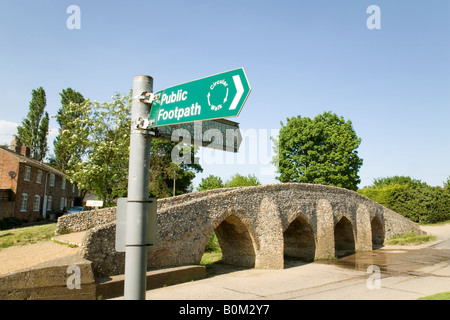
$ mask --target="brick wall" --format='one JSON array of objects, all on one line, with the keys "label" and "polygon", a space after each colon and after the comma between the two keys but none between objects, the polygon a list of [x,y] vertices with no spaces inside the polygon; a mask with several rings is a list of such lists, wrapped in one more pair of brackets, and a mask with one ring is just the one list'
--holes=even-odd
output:
[{"label": "brick wall", "polygon": [[[19,164],[16,158],[8,153],[4,152],[0,152],[0,189],[2,189],[2,199],[0,203],[0,219],[13,216],[15,215],[15,193],[17,185],[17,175]],[[16,172],[16,178],[10,178],[9,172]]]},{"label": "brick wall", "polygon": [[[0,152],[0,189],[7,189],[12,188],[14,193],[16,191],[17,179],[17,174],[19,167],[19,163],[17,158],[7,152]],[[9,175],[11,171],[16,173],[16,178],[12,179]]]},{"label": "brick wall", "polygon": [[[33,221],[44,216],[48,218],[51,213],[57,214],[61,214],[64,208],[71,207],[72,205],[72,201],[79,195],[78,188],[75,186],[75,192],[73,192],[72,185],[69,180],[66,180],[64,190],[63,187],[63,176],[27,164],[21,163],[19,168],[18,183],[16,198],[17,207],[16,214],[19,218]],[[26,212],[20,211],[20,205],[23,194],[27,194],[28,198]],[[46,189],[47,201],[47,206],[45,214],[43,213],[45,189]],[[39,196],[39,210],[35,212],[35,196]],[[25,178],[26,176],[27,165],[30,169],[30,178],[28,182]],[[38,179],[39,171],[41,171],[41,183],[38,183]],[[52,175],[54,175],[54,185],[51,185]],[[51,201],[47,198],[51,197]]]},{"label": "brick wall", "polygon": [[[28,221],[35,221],[44,217],[48,218],[52,212],[57,215],[63,213],[63,208],[72,206],[72,201],[80,195],[77,187],[73,190],[72,185],[68,179],[65,183],[65,188],[63,188],[64,175],[51,168],[36,161],[16,154],[9,150],[0,149],[0,189],[11,189],[13,193],[12,198],[13,202],[9,204],[3,201],[0,205],[0,219],[4,216],[13,216]],[[51,204],[51,209],[43,211],[45,195],[51,198],[51,202],[47,199],[47,204]],[[27,196],[26,207],[21,208],[21,201]],[[50,185],[51,175],[54,175],[54,186]],[[8,175],[12,170],[16,175],[13,179]],[[35,200],[39,202],[39,206],[35,205]]]},{"label": "brick wall", "polygon": [[14,207],[15,203],[12,200],[13,193],[12,193],[11,189],[0,189],[0,219],[13,216],[14,212]]},{"label": "brick wall", "polygon": [[5,219],[3,218],[11,217],[14,215],[15,203],[10,201],[11,202],[1,201],[0,204],[0,219]]},{"label": "brick wall", "polygon": [[53,201],[52,202],[52,212],[57,213],[62,213],[61,206],[61,198],[68,199],[63,203],[66,203],[62,206],[70,208],[72,206],[72,202],[74,198],[79,196],[78,188],[75,185],[75,192],[73,192],[72,184],[67,179],[65,183],[65,187],[63,190],[63,181],[64,177],[59,175],[55,175],[55,181],[54,186],[50,186],[51,174],[48,174],[47,192],[47,196],[52,196]]}]

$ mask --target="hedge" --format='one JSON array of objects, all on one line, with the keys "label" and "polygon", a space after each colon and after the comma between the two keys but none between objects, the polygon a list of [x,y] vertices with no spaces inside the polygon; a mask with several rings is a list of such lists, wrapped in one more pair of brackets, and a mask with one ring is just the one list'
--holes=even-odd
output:
[{"label": "hedge", "polygon": [[435,223],[448,220],[450,219],[450,188],[432,187],[427,185],[407,184],[392,184],[375,187],[367,187],[358,191],[361,194],[406,217],[414,222],[423,223]]}]

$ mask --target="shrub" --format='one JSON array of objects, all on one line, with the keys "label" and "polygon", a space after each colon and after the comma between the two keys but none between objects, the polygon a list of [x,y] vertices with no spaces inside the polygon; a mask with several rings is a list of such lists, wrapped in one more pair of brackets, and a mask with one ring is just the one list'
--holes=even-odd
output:
[{"label": "shrub", "polygon": [[404,182],[406,183],[382,184],[378,184],[378,186],[367,187],[358,191],[361,194],[404,216],[413,221],[419,223],[434,223],[444,221],[450,219],[450,192],[448,188],[434,187],[429,186],[424,183],[420,183]]},{"label": "shrub", "polygon": [[221,252],[221,249],[219,244],[218,239],[215,233],[213,232],[206,246],[205,251],[206,252]]}]

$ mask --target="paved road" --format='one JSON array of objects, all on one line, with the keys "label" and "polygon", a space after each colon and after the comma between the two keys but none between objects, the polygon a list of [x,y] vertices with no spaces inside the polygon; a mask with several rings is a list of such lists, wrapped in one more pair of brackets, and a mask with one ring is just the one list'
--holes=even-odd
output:
[{"label": "paved road", "polygon": [[146,299],[151,300],[190,299],[194,300],[223,299],[240,299],[244,300],[261,299],[330,299],[334,300],[357,299],[366,299],[370,300],[381,299],[415,299],[440,292],[450,291],[450,255],[446,260],[430,265],[424,266],[422,270],[417,270],[412,273],[397,273],[381,272],[378,290],[375,274],[369,274],[365,271],[345,268],[334,265],[315,263],[294,266],[281,270],[258,270],[254,269],[234,272],[207,279],[154,290],[147,291]]},{"label": "paved road", "polygon": [[435,248],[450,249],[450,239],[449,239],[442,241],[442,242],[432,246],[433,247]]},{"label": "paved road", "polygon": [[431,247],[436,248],[446,249],[450,249],[450,224],[445,224],[447,225],[427,226],[422,226],[422,229],[428,233],[437,236],[438,240],[439,240],[437,244],[431,245]]},{"label": "paved road", "polygon": [[[341,259],[336,263],[305,263],[290,261],[283,270],[267,270],[255,269],[234,271],[198,281],[147,291],[146,300],[157,300],[185,299],[194,300],[248,300],[275,299],[279,300],[300,299],[310,299],[343,300],[347,299],[368,300],[386,299],[391,300],[402,299],[415,299],[440,292],[450,291],[450,252],[448,248],[450,236],[450,224],[443,228],[426,228],[428,233],[435,233],[440,241],[445,240],[433,248],[429,245],[416,247],[386,247],[370,253],[356,255]],[[368,273],[367,268],[372,265],[380,267],[380,273]]]}]

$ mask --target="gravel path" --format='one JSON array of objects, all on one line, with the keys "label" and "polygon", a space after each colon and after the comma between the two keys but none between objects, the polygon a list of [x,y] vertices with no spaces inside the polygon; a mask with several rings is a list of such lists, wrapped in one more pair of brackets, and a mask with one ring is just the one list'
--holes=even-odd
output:
[{"label": "gravel path", "polygon": [[[76,254],[78,250],[77,246],[72,248],[67,245],[58,243],[53,241],[47,241],[21,246],[15,246],[4,249],[0,251],[0,275],[33,267],[47,261],[56,259]],[[79,244],[84,236],[85,232],[81,232],[70,234],[55,237],[57,241],[69,244]]]}]

